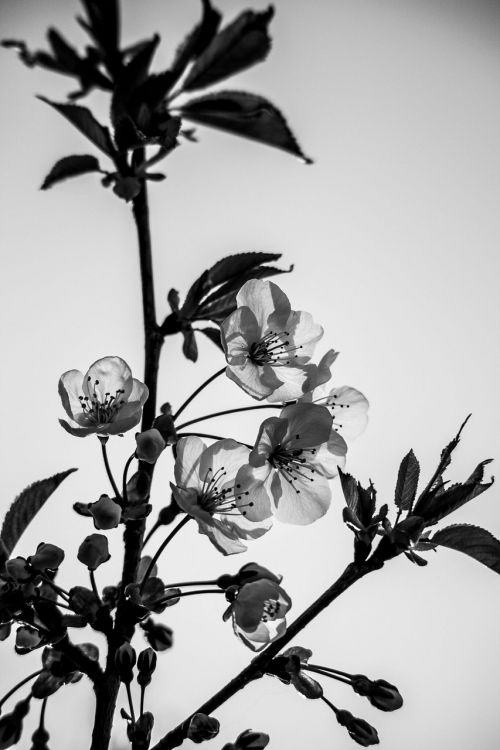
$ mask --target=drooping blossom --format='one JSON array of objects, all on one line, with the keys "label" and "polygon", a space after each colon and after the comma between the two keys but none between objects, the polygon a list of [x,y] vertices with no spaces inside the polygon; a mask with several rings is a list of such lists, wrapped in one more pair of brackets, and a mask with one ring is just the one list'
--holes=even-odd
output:
[{"label": "drooping blossom", "polygon": [[271,282],[253,279],[246,282],[237,294],[237,309],[226,318],[221,327],[222,341],[228,365],[225,374],[256,400],[267,399],[274,402],[284,402],[298,398],[304,393],[304,384],[308,375],[306,366],[314,351],[315,345],[323,333],[322,327],[314,323],[310,313],[292,310],[288,298],[277,285]]},{"label": "drooping blossom", "polygon": [[236,476],[240,468],[247,463],[249,454],[248,448],[231,439],[219,440],[209,447],[199,438],[191,436],[180,439],[177,445],[177,458],[175,466],[176,485],[170,485],[176,501],[181,508],[196,520],[201,534],[205,534],[219,551],[226,555],[242,552],[247,549],[241,540],[259,537],[268,530],[269,524],[263,523],[257,524],[247,520],[246,515],[251,506],[247,496],[241,491],[236,482]]},{"label": "drooping blossom", "polygon": [[235,634],[250,648],[255,651],[259,651],[269,643],[282,635],[286,630],[286,615],[292,604],[290,598],[273,575],[273,578],[260,578],[243,584],[239,587],[235,587],[234,598],[224,615],[224,620],[231,618]]},{"label": "drooping blossom", "polygon": [[59,420],[64,429],[73,435],[83,437],[90,434],[104,436],[120,434],[137,425],[141,418],[142,408],[148,397],[148,389],[146,385],[134,378],[128,365],[124,360],[116,356],[109,356],[98,360],[92,364],[84,376],[79,370],[71,370],[64,373],[59,380],[59,393],[64,408],[71,421]]},{"label": "drooping blossom", "polygon": [[[266,419],[261,425],[255,446],[250,453],[248,465],[241,469],[236,479],[237,483],[250,494],[252,505],[245,498],[247,518],[257,521],[273,515],[283,522],[300,525],[310,524],[325,514],[330,504],[331,494],[328,480],[337,475],[339,466],[344,466],[347,449],[345,441],[332,427],[332,417],[325,407],[312,404],[299,403],[287,406],[281,411],[280,416]],[[237,504],[243,502],[237,499]]]}]

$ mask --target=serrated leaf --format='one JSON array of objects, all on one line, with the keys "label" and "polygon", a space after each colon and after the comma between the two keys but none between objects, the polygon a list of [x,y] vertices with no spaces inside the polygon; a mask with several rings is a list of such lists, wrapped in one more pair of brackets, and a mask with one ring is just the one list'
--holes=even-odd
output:
[{"label": "serrated leaf", "polygon": [[397,482],[395,492],[395,505],[402,510],[411,510],[416,494],[418,484],[420,469],[419,463],[413,451],[412,449],[403,459],[399,469]]},{"label": "serrated leaf", "polygon": [[91,37],[105,53],[105,63],[109,54],[112,58],[114,52],[118,49],[120,26],[119,4],[117,0],[81,0],[87,13],[88,22],[80,18],[77,19],[83,28],[89,33]]},{"label": "serrated leaf", "polygon": [[496,573],[500,573],[500,541],[493,536],[489,531],[473,525],[467,524],[456,524],[445,528],[435,533],[431,539],[431,543],[450,548],[468,555],[491,569]]},{"label": "serrated leaf", "polygon": [[61,114],[96,146],[107,155],[113,158],[115,154],[115,149],[108,128],[100,124],[94,117],[90,110],[80,105],[56,103],[42,96],[37,96],[40,100],[48,104]]},{"label": "serrated leaf", "polygon": [[359,507],[359,498],[358,483],[353,476],[345,472],[339,468],[338,471],[342,489],[347,506],[352,511],[353,511],[356,515]]},{"label": "serrated leaf", "polygon": [[302,151],[281,112],[266,99],[258,95],[245,92],[231,91],[223,91],[192,100],[183,105],[180,110],[181,116],[196,123],[219,129],[278,148],[292,154],[306,163],[313,163]]},{"label": "serrated leaf", "polygon": [[236,73],[240,72],[265,59],[271,47],[271,40],[268,33],[268,26],[274,14],[273,8],[269,7],[265,12],[244,11],[230,24],[225,27],[214,37],[209,45],[200,56],[189,72],[182,86],[183,90],[190,91],[208,86]]},{"label": "serrated leaf", "polygon": [[41,187],[42,190],[46,190],[55,184],[70,177],[74,177],[91,172],[100,172],[100,166],[98,160],[94,157],[90,155],[73,155],[60,159],[54,166],[46,177]]},{"label": "serrated leaf", "polygon": [[[177,82],[185,70],[190,61],[199,57],[206,49],[214,37],[219,27],[222,16],[219,11],[212,6],[209,0],[202,0],[203,10],[203,14],[201,20],[189,34],[177,50],[174,61],[169,71],[169,88]],[[169,89],[164,92],[168,93]]]},{"label": "serrated leaf", "polygon": [[282,253],[247,252],[234,254],[225,257],[213,265],[208,271],[208,278],[209,282],[212,287],[226,282],[235,277],[239,277],[244,273],[265,263],[279,260]]},{"label": "serrated leaf", "polygon": [[434,491],[420,497],[418,502],[414,509],[414,513],[424,519],[427,527],[432,525],[478,496],[492,485],[494,480],[483,483],[484,467],[491,462],[491,458],[480,463],[465,482],[456,484],[446,489],[442,489],[442,485],[437,485],[439,492]]},{"label": "serrated leaf", "polygon": [[459,442],[463,430],[472,415],[469,414],[460,427],[457,434],[441,452],[440,461],[436,470],[425,488],[418,499],[415,511],[416,512],[421,499],[439,486],[442,487],[443,483],[443,475],[450,464],[452,454]]},{"label": "serrated leaf", "polygon": [[236,297],[239,291],[246,281],[253,279],[262,279],[290,272],[294,269],[292,264],[288,269],[281,269],[270,266],[258,266],[243,273],[235,279],[227,282],[202,301],[192,319],[195,320],[211,320],[218,323],[223,321],[236,307]]},{"label": "serrated leaf", "polygon": [[7,551],[7,556],[11,555],[15,546],[30,523],[48,499],[66,477],[77,470],[73,468],[46,479],[35,482],[26,488],[14,501],[7,512],[0,533],[0,538],[3,544],[3,549]]}]

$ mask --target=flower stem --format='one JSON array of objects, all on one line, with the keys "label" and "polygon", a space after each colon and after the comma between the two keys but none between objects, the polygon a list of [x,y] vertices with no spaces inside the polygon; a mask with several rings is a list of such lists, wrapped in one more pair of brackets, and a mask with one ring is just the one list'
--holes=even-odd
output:
[{"label": "flower stem", "polygon": [[101,599],[97,588],[95,577],[95,571],[90,569],[89,570],[89,574],[92,590],[94,594],[99,601],[100,603]]},{"label": "flower stem", "polygon": [[143,542],[143,548],[153,535],[163,524],[162,524],[157,521],[149,531],[146,535]]},{"label": "flower stem", "polygon": [[186,524],[191,518],[192,516],[186,515],[169,534],[160,546],[151,560],[149,565],[143,578],[140,585],[140,591],[142,592],[147,581],[157,561],[162,553],[169,543]]},{"label": "flower stem", "polygon": [[226,369],[224,366],[223,368],[215,373],[205,381],[190,395],[173,416],[173,419],[176,420],[185,409],[201,391],[205,388],[219,376],[225,373]]},{"label": "flower stem", "polygon": [[329,670],[323,668],[319,668],[308,665],[302,665],[301,668],[303,670],[309,671],[320,675],[332,678],[345,684],[351,685],[351,681],[333,673]]},{"label": "flower stem", "polygon": [[177,426],[177,430],[180,430],[193,424],[209,419],[234,413],[256,410],[267,409],[282,409],[284,405],[267,404],[263,405],[259,405],[235,408],[211,413],[196,418],[188,421]]},{"label": "flower stem", "polygon": [[307,625],[321,612],[356,582],[369,573],[382,567],[380,561],[371,558],[360,564],[350,563],[340,577],[293,622],[281,637],[272,642],[251,661],[249,665],[245,668],[184,721],[163,737],[151,750],[170,750],[181,745],[186,738],[186,733],[192,716],[198,712],[209,715],[227,700],[252,681],[261,677],[265,674],[268,666],[273,658]]},{"label": "flower stem", "polygon": [[116,498],[121,501],[121,496],[113,476],[110,466],[108,458],[107,451],[106,447],[107,437],[103,438],[103,437],[98,436],[101,444],[102,453],[106,472]]},{"label": "flower stem", "polygon": [[343,671],[332,668],[319,665],[312,664],[308,664],[307,667],[308,668],[316,670],[322,670],[323,672],[334,673],[343,676],[351,681],[352,675]]},{"label": "flower stem", "polygon": [[130,682],[126,682],[126,689],[129,706],[130,712],[131,717],[134,724],[135,724],[135,715],[133,701],[131,691]]},{"label": "flower stem", "polygon": [[338,710],[336,706],[324,696],[321,696],[321,700],[322,700],[333,710],[336,715],[338,711]]},{"label": "flower stem", "polygon": [[128,501],[127,486],[127,480],[128,472],[130,465],[136,456],[134,452],[127,460],[124,469],[123,473],[122,486],[122,493],[125,506]]},{"label": "flower stem", "polygon": [[27,683],[36,677],[44,671],[43,669],[39,669],[26,677],[18,683],[10,690],[4,695],[0,701],[0,709],[6,701],[18,690]]},{"label": "flower stem", "polygon": [[181,592],[177,594],[173,594],[157,601],[155,604],[162,604],[170,600],[177,599],[183,597],[191,596],[201,594],[225,594],[221,589],[203,589],[201,590],[195,591]]},{"label": "flower stem", "polygon": [[192,581],[184,582],[170,583],[165,585],[165,588],[177,588],[189,586],[215,585],[218,585],[216,580],[204,580],[202,581]]}]

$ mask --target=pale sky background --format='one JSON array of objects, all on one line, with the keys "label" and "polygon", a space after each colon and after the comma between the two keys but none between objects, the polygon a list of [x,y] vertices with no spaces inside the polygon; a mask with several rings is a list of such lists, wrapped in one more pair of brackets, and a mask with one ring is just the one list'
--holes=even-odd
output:
[{"label": "pale sky background", "polygon": [[[482,458],[499,458],[498,244],[500,233],[500,52],[500,4],[483,0],[290,0],[277,3],[270,60],[221,86],[262,93],[281,108],[314,166],[306,167],[282,152],[199,127],[199,145],[184,144],[165,162],[168,180],[150,190],[159,317],[167,313],[166,294],[172,285],[183,293],[203,269],[228,253],[255,250],[284,253],[283,264],[295,263],[296,272],[279,280],[296,309],[310,310],[326,330],[319,354],[331,346],[340,351],[333,381],[361,388],[371,402],[370,426],[350,448],[347,469],[364,482],[373,478],[381,501],[391,502],[400,459],[413,446],[427,479],[441,451],[468,413],[473,412],[449,475],[463,480]],[[96,176],[85,176],[42,193],[37,189],[56,160],[72,153],[96,153],[70,125],[33,95],[38,92],[61,102],[74,85],[68,79],[24,68],[10,51],[1,51],[2,135],[1,139],[2,273],[0,300],[3,335],[1,443],[3,447],[2,512],[26,484],[73,466],[81,467],[57,492],[20,542],[17,554],[31,555],[40,539],[63,546],[68,554],[59,578],[63,585],[87,584],[86,570],[75,562],[78,544],[94,527],[71,511],[73,501],[92,501],[108,489],[97,440],[71,438],[56,423],[62,411],[55,386],[61,373],[112,353],[126,358],[139,378],[142,373],[142,319],[135,234],[129,207],[101,188]],[[499,669],[500,578],[461,554],[441,549],[422,570],[400,557],[356,586],[303,632],[296,643],[313,649],[315,662],[395,682],[406,700],[400,712],[382,714],[341,684],[323,682],[329,700],[376,725],[384,750],[469,750],[497,750],[500,731]],[[280,573],[293,600],[292,619],[339,575],[351,558],[352,535],[342,526],[338,483],[328,515],[307,529],[278,525],[245,554],[225,560],[189,525],[170,545],[161,573],[165,581],[214,576],[254,559]],[[146,705],[156,714],[155,740],[196,708],[252,657],[221,620],[224,601],[192,597],[157,618],[175,628],[175,649],[163,654]],[[248,726],[271,734],[270,748],[330,750],[356,747],[324,704],[302,699],[294,690],[268,678],[249,687],[216,712],[223,730],[208,747],[220,748]],[[131,41],[159,30],[163,39],[154,69],[167,67],[175,47],[199,15],[197,0],[124,0],[124,37]],[[46,26],[55,25],[73,41],[85,39],[73,20],[78,3],[59,0],[3,0],[0,12],[1,36],[26,39],[33,48],[41,47]],[[87,680],[58,693],[48,704],[47,721],[53,750],[86,750],[94,700]],[[159,399],[177,404],[224,362],[210,342],[201,342],[198,367],[181,358],[181,339],[169,339],[163,355]],[[499,489],[495,486],[452,518],[482,525],[500,537]],[[250,405],[234,384],[219,380],[188,411],[192,417],[220,406]],[[1,692],[38,667],[39,654],[21,657],[2,646]],[[252,442],[260,413],[207,424],[205,429]],[[121,529],[108,533],[114,558],[96,573],[100,587],[117,579],[121,558]],[[169,460],[164,460],[153,491],[155,510],[168,500]],[[111,463],[118,468],[133,446],[132,433],[109,444]],[[239,0],[218,0],[228,19],[248,6]],[[99,94],[88,101],[106,118],[106,98]],[[75,631],[75,640],[102,642],[93,632]],[[36,707],[20,747],[28,747]],[[125,728],[117,717],[115,749]]]}]

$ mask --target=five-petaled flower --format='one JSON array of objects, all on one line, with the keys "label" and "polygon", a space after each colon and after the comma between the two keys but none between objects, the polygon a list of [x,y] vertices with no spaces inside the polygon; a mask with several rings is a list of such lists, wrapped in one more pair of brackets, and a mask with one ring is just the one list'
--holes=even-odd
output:
[{"label": "five-petaled flower", "polygon": [[274,402],[285,402],[299,398],[304,392],[304,385],[308,376],[307,365],[314,351],[315,344],[323,334],[322,327],[314,323],[310,313],[292,310],[287,296],[272,282],[253,279],[246,282],[237,295],[237,309],[223,321],[221,328],[222,341],[228,365],[225,374],[256,400],[267,399]]},{"label": "five-petaled flower", "polygon": [[279,417],[268,418],[262,423],[256,443],[249,456],[249,463],[239,471],[236,480],[243,490],[250,493],[252,506],[245,495],[245,500],[236,499],[236,504],[246,504],[246,517],[255,522],[273,515],[283,522],[304,525],[311,523],[325,514],[330,504],[331,494],[328,480],[337,475],[339,466],[344,466],[347,449],[345,441],[332,427],[332,418],[327,408],[313,404],[299,403],[287,406],[282,410]]},{"label": "five-petaled flower", "polygon": [[247,494],[242,493],[236,482],[237,471],[248,462],[249,449],[233,440],[229,439],[219,440],[209,447],[199,438],[190,436],[179,440],[177,447],[177,458],[175,466],[175,474],[176,484],[171,486],[176,501],[180,507],[197,521],[200,533],[207,535],[216,548],[225,555],[242,552],[247,549],[240,539],[258,538],[268,530],[270,524],[249,522],[246,518],[247,511],[252,506]]},{"label": "five-petaled flower", "polygon": [[116,356],[109,356],[98,360],[92,364],[84,376],[79,370],[71,370],[64,373],[59,380],[59,393],[65,410],[71,421],[60,419],[60,423],[70,434],[82,437],[92,434],[103,436],[120,434],[137,425],[141,418],[142,408],[148,397],[148,389],[146,385],[134,378],[128,365],[124,360]]},{"label": "five-petaled flower", "polygon": [[231,598],[231,593],[234,597],[224,616],[224,620],[231,618],[235,634],[250,648],[255,651],[259,651],[269,643],[282,635],[286,630],[286,621],[285,617],[292,604],[290,597],[279,584],[277,577],[272,574],[272,578],[260,578],[243,584],[239,587],[234,587],[235,591],[228,590],[226,595]]}]

